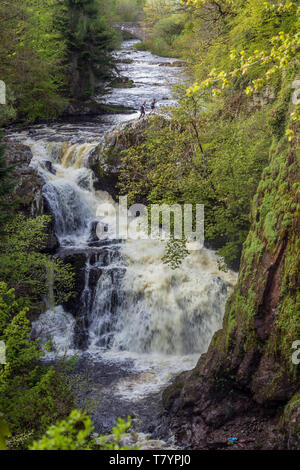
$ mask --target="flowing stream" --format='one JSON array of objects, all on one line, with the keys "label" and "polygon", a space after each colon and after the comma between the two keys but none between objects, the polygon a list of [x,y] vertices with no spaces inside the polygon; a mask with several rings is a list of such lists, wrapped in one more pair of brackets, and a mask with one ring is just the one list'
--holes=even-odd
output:
[{"label": "flowing stream", "polygon": [[[43,183],[43,193],[54,219],[55,231],[60,243],[59,255],[65,259],[76,256],[82,260],[83,276],[80,297],[75,315],[62,306],[53,307],[53,300],[49,295],[48,308],[33,325],[33,334],[44,342],[51,339],[54,351],[45,358],[50,361],[64,355],[78,355],[76,371],[84,375],[85,386],[77,392],[79,404],[89,400],[95,404],[92,413],[97,432],[109,432],[118,417],[132,416],[136,439],[143,448],[170,448],[173,444],[160,400],[160,393],[176,374],[194,367],[201,353],[205,352],[215,331],[221,328],[226,300],[237,277],[233,272],[224,273],[218,270],[218,260],[215,253],[206,249],[190,254],[180,269],[172,270],[161,262],[165,247],[163,242],[155,240],[139,240],[122,242],[112,236],[101,239],[95,238],[95,226],[99,221],[111,229],[111,214],[99,218],[97,210],[104,204],[114,207],[116,203],[107,192],[95,189],[93,173],[89,166],[91,159],[105,135],[115,126],[138,118],[138,111],[131,114],[107,115],[80,122],[57,122],[50,125],[35,125],[22,132],[11,131],[10,138],[30,146],[33,156],[31,164],[37,171]],[[124,42],[121,50],[116,53],[122,75],[130,78],[136,86],[132,88],[117,88],[110,91],[105,99],[107,103],[131,107],[138,110],[142,102],[156,98],[160,106],[174,104],[171,87],[184,78],[182,68],[170,65],[174,60],[157,57],[148,52],[139,52],[134,49],[135,39]],[[53,273],[49,273],[49,287],[53,282]]]}]

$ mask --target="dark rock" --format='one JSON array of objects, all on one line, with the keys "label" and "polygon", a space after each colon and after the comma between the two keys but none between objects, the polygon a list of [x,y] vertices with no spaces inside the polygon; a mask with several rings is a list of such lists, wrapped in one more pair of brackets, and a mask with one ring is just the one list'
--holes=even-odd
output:
[{"label": "dark rock", "polygon": [[110,86],[113,88],[135,88],[136,86],[133,81],[127,77],[121,76],[116,78],[110,83]]},{"label": "dark rock", "polygon": [[88,253],[81,251],[64,249],[60,249],[56,255],[65,262],[72,266],[75,273],[75,285],[74,289],[75,293],[75,296],[70,298],[64,305],[65,309],[76,317],[80,314],[79,310],[80,308],[82,292],[83,292],[85,284],[85,276],[86,264],[88,257]]},{"label": "dark rock", "polygon": [[127,59],[122,59],[118,60],[118,63],[126,64],[130,64],[134,62],[134,60],[129,58],[125,58]]},{"label": "dark rock", "polygon": [[182,61],[177,60],[179,61],[169,62],[162,62],[158,64],[159,66],[170,67],[183,67],[187,65],[186,62]]},{"label": "dark rock", "polygon": [[10,141],[5,141],[5,155],[8,165],[14,166],[13,177],[15,184],[13,194],[13,198],[18,200],[18,212],[31,217],[36,217],[43,214],[44,208],[42,190],[42,184],[34,169],[29,167],[33,156],[29,147],[28,146]]},{"label": "dark rock", "polygon": [[[75,273],[75,284],[74,289],[75,295],[68,300],[64,305],[65,310],[71,313],[76,318],[75,333],[75,346],[78,348],[83,350],[87,348],[88,342],[88,313],[94,300],[95,289],[102,272],[100,268],[96,267],[94,268],[87,265],[91,263],[91,259],[95,262],[98,251],[91,249],[80,251],[81,250],[61,248],[56,255],[65,262],[71,265]],[[84,291],[87,284],[88,291]]]},{"label": "dark rock", "polygon": [[131,108],[119,105],[117,106],[100,103],[94,100],[82,101],[75,101],[70,102],[68,106],[65,110],[63,114],[64,117],[71,117],[73,116],[77,118],[87,116],[96,116],[108,114],[129,114],[135,111]]},{"label": "dark rock", "polygon": [[50,161],[44,161],[45,168],[51,173],[54,175],[56,175],[56,171],[53,167],[53,163]]},{"label": "dark rock", "polygon": [[[145,131],[149,128],[150,122],[146,119],[144,120],[134,120],[128,123],[118,126],[106,135],[103,145],[98,146],[90,156],[89,161],[89,167],[93,170],[95,175],[94,188],[97,190],[107,191],[115,199],[119,193],[117,186],[121,165],[121,152],[131,147],[140,145],[145,139]],[[161,118],[164,123],[165,123],[165,119]]]}]

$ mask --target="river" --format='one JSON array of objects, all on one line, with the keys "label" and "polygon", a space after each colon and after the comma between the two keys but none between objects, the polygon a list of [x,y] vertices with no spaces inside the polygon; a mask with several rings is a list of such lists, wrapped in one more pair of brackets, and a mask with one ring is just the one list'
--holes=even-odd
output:
[{"label": "river", "polygon": [[[135,86],[131,88],[114,88],[102,99],[105,103],[133,108],[138,111],[127,114],[110,114],[80,121],[75,119],[31,126],[22,132],[11,129],[9,138],[30,146],[33,156],[31,166],[36,169],[43,183],[43,193],[55,221],[55,231],[60,243],[60,251],[66,259],[69,255],[85,257],[81,297],[75,317],[61,306],[55,307],[49,303],[48,308],[33,325],[33,334],[44,342],[51,339],[54,351],[46,356],[45,360],[54,362],[58,356],[78,356],[75,373],[81,375],[80,386],[76,388],[78,406],[89,403],[96,431],[109,433],[117,418],[132,416],[134,432],[129,443],[137,442],[143,449],[174,448],[174,443],[168,427],[168,420],[160,401],[162,391],[176,374],[194,367],[201,353],[205,353],[215,331],[221,328],[226,301],[237,276],[231,272],[225,273],[218,271],[218,259],[215,253],[207,249],[191,254],[175,272],[161,262],[165,245],[159,241],[143,240],[122,242],[117,239],[94,240],[90,233],[98,220],[97,209],[104,204],[116,204],[106,191],[95,190],[93,173],[89,166],[89,158],[107,133],[117,125],[138,119],[141,102],[156,98],[159,106],[176,104],[172,95],[172,86],[184,79],[183,68],[169,65],[176,60],[157,57],[150,53],[134,50],[135,40],[124,41],[121,50],[116,53],[122,75],[133,80]],[[110,227],[109,218],[103,221]]]}]

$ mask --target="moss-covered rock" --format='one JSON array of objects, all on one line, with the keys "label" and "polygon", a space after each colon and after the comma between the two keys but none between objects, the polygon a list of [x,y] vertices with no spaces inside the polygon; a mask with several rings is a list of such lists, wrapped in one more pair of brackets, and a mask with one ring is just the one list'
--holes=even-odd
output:
[{"label": "moss-covered rock", "polygon": [[90,168],[93,170],[96,177],[95,189],[104,190],[106,191],[114,197],[118,196],[119,191],[117,188],[118,179],[122,165],[122,152],[130,148],[131,147],[141,145],[145,139],[145,132],[149,127],[151,120],[147,119],[139,120],[135,119],[124,124],[117,126],[110,132],[106,134],[103,144],[99,145],[91,156],[89,163]]}]

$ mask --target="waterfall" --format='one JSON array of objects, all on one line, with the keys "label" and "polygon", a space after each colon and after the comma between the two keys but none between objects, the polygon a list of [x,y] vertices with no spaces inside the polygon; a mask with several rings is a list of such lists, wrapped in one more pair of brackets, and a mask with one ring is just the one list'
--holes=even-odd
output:
[{"label": "waterfall", "polygon": [[217,268],[217,257],[211,252],[205,249],[199,253],[195,252],[185,259],[181,267],[175,271],[162,263],[161,259],[164,253],[164,243],[157,241],[141,240],[137,242],[128,242],[124,245],[123,254],[127,260],[127,268],[123,284],[123,288],[126,293],[126,297],[117,321],[113,345],[114,348],[144,353],[157,353],[183,355],[205,352],[215,331],[221,328],[225,304],[228,294],[228,278],[219,276]]},{"label": "waterfall", "polygon": [[52,309],[48,310],[40,316],[38,320],[32,323],[32,337],[35,339],[39,339],[43,345],[50,342],[51,350],[56,355],[63,356],[74,353],[73,346],[74,348],[74,340],[75,318],[69,313],[64,311],[63,306],[59,306]]},{"label": "waterfall", "polygon": [[[185,355],[205,352],[215,331],[221,328],[226,300],[231,286],[235,281],[234,273],[223,273],[218,270],[218,259],[215,253],[204,248],[199,252],[192,252],[180,268],[175,271],[161,262],[165,248],[164,242],[156,240],[135,240],[122,243],[111,232],[109,239],[98,240],[93,232],[96,224],[100,221],[111,230],[113,225],[109,210],[102,218],[98,216],[99,208],[108,204],[113,208],[115,203],[107,193],[94,190],[92,172],[88,167],[88,160],[97,144],[38,143],[30,142],[34,157],[32,165],[36,167],[44,181],[43,192],[54,218],[55,230],[61,245],[66,250],[86,250],[85,277],[76,318],[85,329],[87,349],[91,351],[99,350],[126,351],[142,354]],[[53,308],[53,298],[48,309],[33,326],[34,331],[44,342],[49,338],[60,353],[69,349],[73,350],[76,320],[61,307]],[[51,282],[51,273],[49,273],[49,290]],[[91,285],[91,275],[95,281]]]}]

